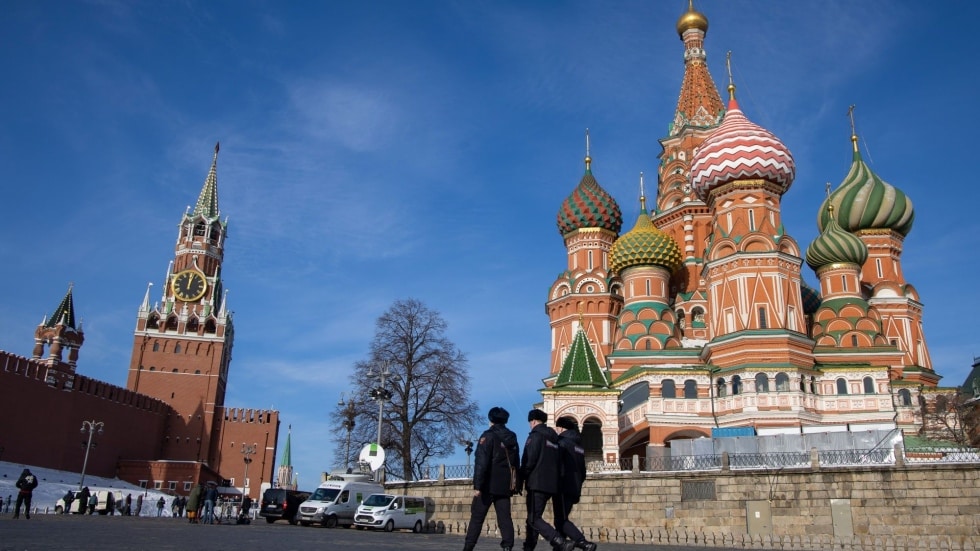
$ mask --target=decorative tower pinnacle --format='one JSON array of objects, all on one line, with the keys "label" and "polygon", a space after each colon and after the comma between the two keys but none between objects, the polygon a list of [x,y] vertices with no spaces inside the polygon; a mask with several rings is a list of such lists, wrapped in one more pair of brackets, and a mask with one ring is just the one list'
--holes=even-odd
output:
[{"label": "decorative tower pinnacle", "polygon": [[208,219],[216,219],[220,214],[218,203],[216,166],[218,154],[221,142],[217,142],[214,149],[214,155],[212,164],[201,191],[192,215],[200,215]]}]

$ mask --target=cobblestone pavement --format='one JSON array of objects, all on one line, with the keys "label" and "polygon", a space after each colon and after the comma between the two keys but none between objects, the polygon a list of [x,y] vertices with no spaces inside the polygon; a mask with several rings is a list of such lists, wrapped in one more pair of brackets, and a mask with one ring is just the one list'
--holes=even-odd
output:
[{"label": "cobblestone pavement", "polygon": [[[460,551],[464,545],[460,535],[428,534],[414,534],[410,532],[389,533],[348,529],[292,526],[284,522],[268,524],[261,520],[248,525],[190,525],[185,519],[54,515],[35,515],[30,519],[12,519],[10,515],[0,516],[0,551],[71,550],[126,551],[141,550],[210,551],[310,551],[318,549],[381,551],[394,550],[417,551]],[[691,551],[705,547],[638,545],[617,543],[600,543],[598,549],[602,551]],[[500,551],[499,539],[483,536],[477,546],[477,551]],[[536,550],[550,551],[550,547],[540,540]]]}]

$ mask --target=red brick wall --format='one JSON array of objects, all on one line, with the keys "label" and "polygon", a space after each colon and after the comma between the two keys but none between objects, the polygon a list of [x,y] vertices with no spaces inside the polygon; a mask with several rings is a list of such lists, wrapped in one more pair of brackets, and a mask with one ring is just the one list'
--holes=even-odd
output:
[{"label": "red brick wall", "polygon": [[47,368],[43,364],[0,350],[0,403],[7,414],[0,416],[0,446],[4,447],[3,460],[74,472],[81,472],[85,454],[82,442],[88,438],[79,432],[84,420],[104,422],[103,435],[94,435],[93,442],[97,444],[90,452],[86,473],[99,476],[114,477],[119,458],[154,458],[159,452],[167,419],[172,410],[167,404],[120,387],[80,375],[61,376],[53,387],[45,382]]}]

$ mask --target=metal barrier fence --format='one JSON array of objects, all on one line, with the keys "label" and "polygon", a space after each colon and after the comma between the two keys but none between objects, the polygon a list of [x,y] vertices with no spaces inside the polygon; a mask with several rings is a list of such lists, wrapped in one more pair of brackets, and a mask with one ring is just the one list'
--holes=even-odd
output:
[{"label": "metal barrier fence", "polygon": [[[592,461],[586,465],[590,473],[634,471],[649,472],[690,472],[719,470],[726,467],[725,458],[727,454],[727,468],[733,470],[746,469],[766,469],[807,468],[811,466],[811,452],[734,453],[648,457],[624,457],[615,462]],[[817,461],[821,467],[873,465],[889,466],[897,464],[896,449],[876,448],[869,450],[817,450]],[[917,447],[898,450],[904,463],[911,464],[946,463],[980,463],[980,449],[963,447]],[[473,478],[473,465],[441,465],[423,467],[420,480],[463,479]],[[389,474],[388,481],[403,480]]]}]

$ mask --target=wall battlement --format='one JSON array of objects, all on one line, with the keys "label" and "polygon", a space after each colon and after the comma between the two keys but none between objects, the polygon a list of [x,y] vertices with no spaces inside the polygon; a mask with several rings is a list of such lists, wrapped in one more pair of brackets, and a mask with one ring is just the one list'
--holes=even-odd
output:
[{"label": "wall battlement", "polygon": [[28,358],[0,350],[0,375],[5,376],[18,376],[36,383],[67,392],[76,392],[119,404],[156,413],[169,413],[170,405],[157,399],[134,392],[128,389],[75,373],[65,373],[49,366],[46,361]]},{"label": "wall battlement", "polygon": [[278,411],[272,410],[244,408],[229,408],[225,407],[223,413],[223,418],[226,423],[262,423],[264,424],[273,423],[278,419]]}]

